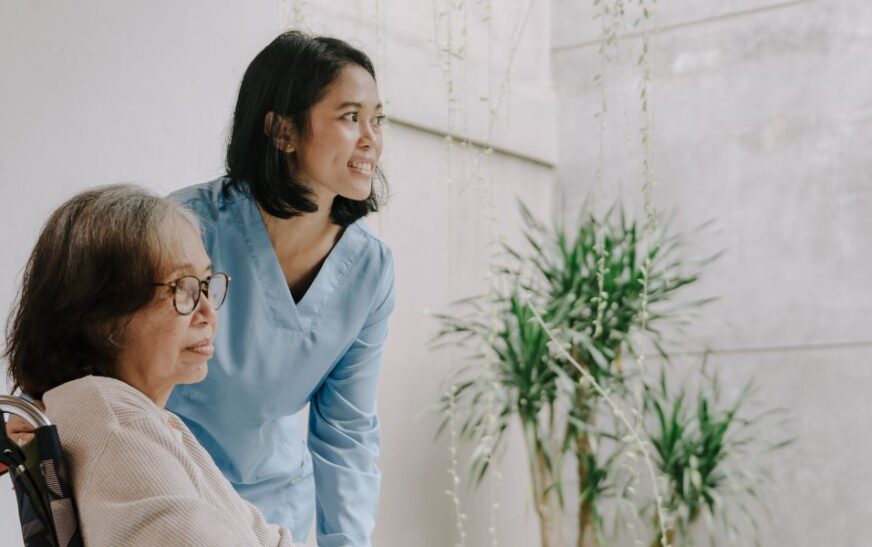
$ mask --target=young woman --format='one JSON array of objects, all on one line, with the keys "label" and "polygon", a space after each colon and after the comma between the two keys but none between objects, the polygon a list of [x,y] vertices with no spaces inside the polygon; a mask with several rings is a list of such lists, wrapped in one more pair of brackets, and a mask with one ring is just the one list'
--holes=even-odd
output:
[{"label": "young woman", "polygon": [[203,380],[218,321],[217,311],[227,294],[229,279],[224,273],[214,273],[202,244],[197,219],[177,203],[130,186],[110,186],[84,192],[64,203],[47,221],[25,269],[19,301],[10,320],[7,343],[10,377],[27,395],[43,401],[50,419],[55,423],[68,461],[85,544],[95,546],[291,546],[289,530],[266,523],[258,509],[241,499],[182,422],[163,408],[174,386]]},{"label": "young woman", "polygon": [[[382,111],[373,66],[366,55],[343,41],[293,32],[282,34],[257,55],[245,73],[239,93],[227,155],[227,176],[173,194],[200,216],[206,249],[217,267],[234,275],[234,297],[228,304],[205,382],[177,387],[167,406],[183,418],[239,493],[261,509],[268,520],[289,527],[298,541],[304,539],[316,511],[319,546],[369,546],[376,515],[380,478],[376,463],[379,447],[379,423],[376,411],[376,387],[389,316],[394,306],[393,267],[390,251],[361,218],[378,209],[383,178],[378,163],[382,150]],[[308,441],[299,413],[309,404]]]}]

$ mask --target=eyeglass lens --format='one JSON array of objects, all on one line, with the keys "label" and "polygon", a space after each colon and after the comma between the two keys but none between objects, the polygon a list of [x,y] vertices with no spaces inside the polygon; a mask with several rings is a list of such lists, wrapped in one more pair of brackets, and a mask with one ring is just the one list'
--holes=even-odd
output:
[{"label": "eyeglass lens", "polygon": [[[185,315],[193,312],[197,305],[201,294],[202,281],[193,276],[186,276],[176,280],[176,287],[174,296],[176,308],[178,312]],[[216,273],[209,278],[206,290],[210,304],[214,310],[218,310],[226,298],[228,283],[228,277],[222,273]]]},{"label": "eyeglass lens", "polygon": [[213,307],[213,309],[218,310],[224,302],[227,292],[229,279],[227,275],[223,273],[217,273],[209,278],[207,291],[210,302]]}]

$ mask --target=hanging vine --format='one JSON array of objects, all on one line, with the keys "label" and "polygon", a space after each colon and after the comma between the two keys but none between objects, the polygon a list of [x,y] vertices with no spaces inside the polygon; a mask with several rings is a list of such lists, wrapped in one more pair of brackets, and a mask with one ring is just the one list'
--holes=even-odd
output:
[{"label": "hanging vine", "polygon": [[[594,116],[598,123],[598,147],[593,204],[594,210],[601,206],[602,197],[605,160],[606,118],[608,111],[606,70],[613,57],[624,15],[623,0],[611,0],[613,1],[594,0],[594,7],[599,9],[593,16],[599,20],[601,33],[598,48],[598,71],[595,75],[593,81],[597,88],[600,101],[599,107]],[[597,270],[598,290],[594,337],[601,336],[603,315],[608,303],[608,294],[604,291],[605,263],[606,258],[602,234],[599,229],[595,239],[598,251]]]},{"label": "hanging vine", "polygon": [[304,28],[307,19],[306,14],[308,11],[308,4],[309,0],[282,0],[281,6],[282,20],[286,28],[295,28],[297,29]]},{"label": "hanging vine", "polygon": [[[455,6],[460,0],[448,0],[448,6],[439,6],[439,0],[433,0],[434,39],[438,66],[442,74],[446,87],[446,126],[448,131],[445,136],[444,161],[446,168],[446,187],[448,195],[448,202],[446,224],[448,232],[447,278],[449,299],[453,299],[455,294],[454,281],[456,276],[453,253],[457,239],[455,215],[454,142],[453,133],[459,111],[454,77],[453,76],[455,59],[462,59],[464,48],[458,48],[455,39],[453,15]],[[458,387],[452,377],[447,393],[448,409],[450,465],[448,471],[451,481],[451,488],[446,492],[451,498],[455,513],[457,539],[455,543],[455,547],[465,547],[466,543],[465,521],[467,517],[463,511],[460,495],[461,479],[459,461],[459,436],[457,425],[456,395]],[[455,369],[456,357],[454,348],[448,347],[448,361]]]},{"label": "hanging vine", "polygon": [[[593,79],[599,98],[599,106],[594,116],[598,126],[598,144],[593,201],[594,210],[602,206],[604,180],[607,116],[609,109],[607,90],[607,67],[620,57],[621,32],[628,26],[625,22],[630,0],[592,0],[595,11],[594,18],[600,21],[600,38],[598,44],[598,69]],[[653,234],[656,229],[656,212],[653,202],[654,180],[651,139],[653,128],[653,58],[650,45],[650,31],[653,21],[655,0],[636,0],[639,15],[632,26],[641,29],[641,51],[635,62],[641,72],[639,97],[642,120],[640,126],[640,141],[642,150],[641,167],[642,189],[646,222],[643,231],[643,247],[649,250]],[[603,320],[609,297],[604,285],[605,277],[605,265],[608,258],[601,229],[595,235],[597,259],[596,274],[598,289],[596,300],[596,314],[593,338],[600,336],[603,331]],[[630,424],[622,413],[619,417],[635,436],[640,454],[649,470],[655,491],[658,487],[650,456],[637,432],[642,429],[642,395],[641,384],[634,389],[637,408],[630,408],[634,423]],[[651,253],[646,251],[644,260],[641,265],[642,281],[641,317],[643,331],[649,319],[649,284],[651,265]],[[657,520],[664,543],[668,526],[662,506],[662,498],[657,494]],[[625,491],[635,496],[634,484],[637,480],[631,466],[627,466],[630,478]],[[644,351],[637,356],[639,368],[644,367]],[[579,545],[584,545],[584,524],[579,539]],[[617,412],[614,402],[606,396],[605,401]],[[601,396],[606,395],[607,390],[597,389]],[[580,519],[586,518],[583,509]],[[591,380],[582,375],[584,381]]]},{"label": "hanging vine", "polygon": [[[445,82],[447,100],[445,146],[449,200],[449,249],[454,248],[457,236],[452,219],[455,209],[455,194],[471,186],[479,188],[484,202],[492,248],[486,301],[492,304],[494,325],[497,321],[496,302],[500,295],[493,269],[500,263],[501,241],[493,198],[492,178],[481,174],[482,168],[489,166],[488,157],[493,151],[492,136],[503,102],[510,88],[512,63],[519,45],[521,33],[530,13],[532,0],[522,12],[520,1],[516,3],[517,14],[505,73],[495,91],[489,75],[487,94],[480,98],[489,105],[487,130],[483,138],[473,141],[460,97],[466,97],[466,76],[469,65],[466,50],[468,43],[469,3],[463,0],[448,0],[444,3],[434,0],[434,29],[438,63]],[[604,178],[606,117],[608,110],[606,80],[606,69],[616,52],[621,32],[625,27],[625,0],[594,0],[601,23],[600,64],[595,80],[600,96],[600,106],[597,116],[600,132],[594,201],[602,200]],[[645,197],[646,231],[649,236],[655,229],[656,215],[652,199],[653,178],[650,139],[653,123],[650,105],[653,83],[649,40],[646,26],[639,64],[643,69],[643,82],[640,94],[644,121],[641,128],[643,192]],[[659,527],[664,533],[667,526],[658,483],[649,451],[639,432],[641,415],[633,408],[634,425],[608,390],[599,385],[594,377],[572,357],[568,356],[573,365],[581,370],[581,379],[605,401],[615,417],[625,427],[636,446],[652,481]],[[456,404],[457,386],[453,381],[448,390],[451,434],[451,475],[453,487],[449,492],[455,505],[459,545],[464,545],[466,534],[458,489],[460,482],[457,454]],[[596,239],[598,257],[596,268],[597,284],[595,337],[602,335],[604,314],[610,302],[604,281],[607,255],[603,235],[598,232]],[[496,436],[491,434],[496,423],[489,419],[483,424],[484,430],[475,451],[484,452],[486,465],[490,465],[496,446]],[[648,318],[647,301],[648,279],[651,264],[649,259],[643,266],[643,312]],[[491,490],[490,536],[492,545],[497,545],[495,520],[496,502]],[[642,22],[648,23],[653,13],[650,0],[638,0],[643,12]],[[497,382],[492,365],[497,356],[488,353],[487,368],[495,387]],[[453,295],[454,263],[449,256],[449,292]],[[486,15],[481,22],[490,20],[490,3],[479,0],[474,7],[486,6]],[[455,168],[457,159],[470,168],[461,172],[458,180]],[[554,335],[536,315],[554,345],[561,347]],[[484,339],[483,348],[492,347],[494,339]],[[460,68],[463,78],[459,83],[454,76]],[[667,534],[661,533],[664,547],[668,547]],[[628,491],[634,491],[633,481],[626,486]]]},{"label": "hanging vine", "polygon": [[[638,0],[641,12],[634,25],[641,28],[642,49],[637,63],[641,71],[640,90],[640,98],[642,119],[641,128],[643,194],[646,223],[644,234],[646,243],[650,243],[652,235],[656,229],[657,217],[653,196],[654,188],[656,184],[653,165],[653,149],[651,140],[654,124],[654,111],[652,107],[653,99],[654,77],[653,72],[654,60],[650,45],[650,32],[653,26],[654,20],[656,0]],[[650,317],[648,308],[647,289],[651,263],[650,258],[646,258],[643,273],[643,280],[645,284],[644,299],[642,305],[643,320],[647,321]]]},{"label": "hanging vine", "polygon": [[[491,0],[476,0],[473,4],[463,0],[448,0],[443,4],[433,0],[433,17],[437,60],[446,88],[447,107],[446,111],[445,162],[447,173],[446,185],[449,196],[449,249],[454,248],[457,238],[451,216],[455,210],[455,196],[470,188],[477,188],[482,201],[490,241],[489,264],[486,281],[489,291],[487,300],[492,309],[491,318],[494,326],[498,320],[496,309],[498,294],[494,272],[500,262],[501,240],[493,194],[493,180],[488,174],[493,147],[491,143],[495,126],[501,111],[502,102],[509,90],[512,67],[521,33],[528,17],[533,1],[528,2],[525,13],[521,13],[523,0],[515,0],[515,22],[512,30],[507,63],[494,94],[492,46],[493,42],[493,8]],[[470,21],[475,14],[474,24],[486,26],[488,40],[487,91],[478,98],[488,105],[488,120],[485,133],[476,143],[470,132],[467,117],[460,98],[468,96],[467,79],[471,61],[466,54]],[[495,515],[499,507],[496,493],[502,478],[497,466],[490,466],[496,447],[497,436],[491,434],[497,427],[494,413],[490,413],[488,420],[482,425],[485,429],[476,450],[483,454],[487,465],[493,470],[488,491],[489,502],[488,533],[492,547],[499,546]],[[459,474],[455,431],[451,436],[452,465],[449,473],[454,486],[450,492],[457,518],[457,534],[461,545],[466,539],[464,524],[466,517],[462,510],[458,492]],[[490,354],[487,365],[494,389],[489,390],[486,404],[496,408],[497,379],[494,365],[495,356]],[[450,412],[457,412],[453,401],[456,386],[453,382],[448,389]],[[454,265],[451,256],[449,267],[449,293],[453,295]],[[455,177],[458,158],[462,170],[459,182]],[[456,427],[456,418],[449,416],[449,427]],[[461,81],[457,82],[454,74],[459,71],[463,74]],[[449,361],[454,362],[453,350],[449,348]],[[496,329],[490,330],[495,337]]]}]

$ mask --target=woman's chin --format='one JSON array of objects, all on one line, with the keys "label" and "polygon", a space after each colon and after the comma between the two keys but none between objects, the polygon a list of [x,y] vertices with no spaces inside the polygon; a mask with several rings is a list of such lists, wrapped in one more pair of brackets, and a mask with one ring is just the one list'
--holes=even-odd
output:
[{"label": "woman's chin", "polygon": [[349,184],[347,190],[340,193],[341,196],[347,199],[355,201],[362,201],[368,199],[371,195],[373,186],[372,177],[359,181],[355,181],[351,184]]},{"label": "woman's chin", "polygon": [[202,362],[194,363],[193,362],[184,379],[178,382],[180,384],[193,384],[201,382],[206,378],[208,371],[207,361],[203,360]]}]

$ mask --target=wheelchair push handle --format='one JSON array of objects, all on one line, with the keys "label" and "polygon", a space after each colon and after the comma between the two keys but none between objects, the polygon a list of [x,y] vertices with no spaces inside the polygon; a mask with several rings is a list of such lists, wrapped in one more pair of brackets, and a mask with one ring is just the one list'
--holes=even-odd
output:
[{"label": "wheelchair push handle", "polygon": [[50,419],[34,404],[18,397],[5,395],[0,395],[0,412],[5,413],[13,414],[20,417],[31,427],[35,430],[40,427],[52,425]]}]

